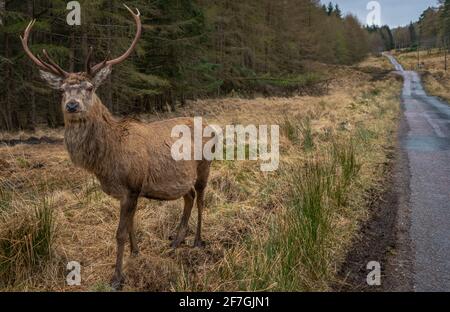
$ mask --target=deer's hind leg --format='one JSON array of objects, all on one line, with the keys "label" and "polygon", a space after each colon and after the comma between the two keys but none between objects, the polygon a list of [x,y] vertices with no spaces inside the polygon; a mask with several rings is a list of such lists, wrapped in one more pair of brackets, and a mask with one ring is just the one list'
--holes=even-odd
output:
[{"label": "deer's hind leg", "polygon": [[128,230],[130,243],[130,247],[131,255],[134,256],[138,256],[139,254],[139,248],[137,242],[135,231],[134,221],[134,217],[136,210],[137,209],[134,209],[131,214],[130,219],[128,225]]},{"label": "deer's hind leg", "polygon": [[201,239],[202,216],[203,208],[204,208],[204,204],[205,188],[203,187],[201,188],[197,188],[197,204],[198,214],[197,229],[194,243],[194,247],[203,247],[205,246],[205,242]]},{"label": "deer's hind leg", "polygon": [[196,194],[194,189],[191,189],[184,197],[184,209],[182,218],[180,224],[179,224],[177,233],[175,238],[171,244],[172,249],[173,248],[177,248],[180,244],[184,242],[187,232],[188,228],[188,224],[193,206],[194,204],[195,196]]},{"label": "deer's hind leg", "polygon": [[202,215],[204,208],[205,189],[206,189],[208,181],[210,169],[210,162],[205,161],[198,167],[198,178],[195,187],[197,194],[197,204],[198,214],[197,229],[194,243],[194,247],[205,247],[205,242],[201,239],[202,219]]}]

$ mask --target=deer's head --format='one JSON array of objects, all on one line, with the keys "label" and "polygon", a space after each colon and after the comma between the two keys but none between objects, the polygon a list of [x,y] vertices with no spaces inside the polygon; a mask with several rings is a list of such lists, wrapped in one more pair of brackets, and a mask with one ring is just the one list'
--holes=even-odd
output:
[{"label": "deer's head", "polygon": [[108,76],[111,72],[112,66],[120,63],[127,59],[133,51],[142,33],[142,27],[140,17],[140,12],[136,9],[137,13],[134,13],[131,9],[124,5],[134,18],[137,28],[135,37],[130,47],[123,55],[115,59],[109,60],[109,55],[104,61],[93,66],[91,60],[93,50],[92,46],[85,61],[85,72],[72,73],[64,71],[58,64],[51,59],[46,50],[43,50],[43,59],[39,55],[35,56],[28,47],[28,40],[30,32],[36,21],[36,20],[31,21],[25,31],[21,39],[24,50],[31,60],[39,67],[41,77],[53,88],[62,92],[62,107],[66,121],[74,121],[86,118],[89,114],[90,109],[95,105],[94,96],[96,90]]}]

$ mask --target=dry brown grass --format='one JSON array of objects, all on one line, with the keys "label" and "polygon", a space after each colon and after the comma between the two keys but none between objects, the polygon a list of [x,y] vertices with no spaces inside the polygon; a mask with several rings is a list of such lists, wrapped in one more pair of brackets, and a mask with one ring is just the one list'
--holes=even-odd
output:
[{"label": "dry brown grass", "polygon": [[411,70],[418,71],[421,75],[426,91],[431,95],[438,96],[450,102],[450,54],[446,56],[448,57],[448,70],[445,72],[445,61],[444,52],[433,48],[433,50],[420,52],[420,69],[417,65],[417,52],[407,52],[409,53],[399,52],[395,53],[395,55],[406,70]]},{"label": "dry brown grass", "polygon": [[[191,103],[175,115],[206,117],[209,122],[220,124],[284,124],[287,117],[298,122],[309,119],[314,148],[307,151],[284,135],[281,140],[281,168],[275,173],[260,173],[258,163],[248,161],[238,162],[214,162],[207,196],[204,235],[208,245],[203,249],[190,248],[192,235],[187,239],[187,245],[175,250],[170,249],[168,238],[174,231],[181,215],[182,203],[140,200],[136,217],[137,236],[142,253],[136,258],[125,257],[124,271],[127,277],[126,291],[221,290],[247,290],[255,288],[251,280],[254,276],[240,277],[237,271],[246,265],[251,273],[255,258],[264,256],[249,251],[259,252],[258,246],[268,240],[272,225],[284,213],[286,206],[286,195],[290,187],[289,169],[294,165],[300,166],[313,155],[323,155],[335,141],[358,140],[357,157],[362,166],[357,180],[352,187],[350,196],[340,211],[333,212],[331,221],[333,229],[326,247],[333,260],[325,264],[327,273],[321,280],[312,280],[306,271],[299,290],[325,290],[329,288],[361,221],[367,216],[367,190],[383,188],[383,167],[387,160],[386,155],[392,147],[398,112],[400,83],[393,77],[373,82],[371,75],[350,67],[333,67],[329,73],[335,77],[329,96],[312,97],[202,100]],[[119,217],[118,203],[104,194],[93,177],[72,165],[62,145],[19,146],[0,148],[0,186],[7,194],[2,198],[11,206],[21,207],[23,212],[31,207],[22,199],[44,196],[50,200],[56,229],[53,244],[53,256],[33,276],[7,288],[8,290],[107,291],[115,260],[115,231]],[[65,263],[78,260],[82,266],[82,285],[76,288],[65,285]],[[387,67],[386,59],[370,59],[364,67]],[[61,131],[52,131],[51,136],[62,137]],[[158,118],[173,117],[174,113],[165,113]],[[192,218],[190,228],[194,228],[196,218]],[[7,206],[0,214],[9,214]],[[266,289],[277,289],[275,284]],[[142,119],[155,119],[152,115]]]}]

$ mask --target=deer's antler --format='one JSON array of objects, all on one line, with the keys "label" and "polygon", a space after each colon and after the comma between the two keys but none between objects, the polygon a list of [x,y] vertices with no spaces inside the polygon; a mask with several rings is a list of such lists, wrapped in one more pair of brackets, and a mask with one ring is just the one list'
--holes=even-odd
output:
[{"label": "deer's antler", "polygon": [[[108,51],[107,57],[104,61],[91,67],[91,62],[93,50],[91,46],[85,64],[85,70],[88,75],[93,76],[102,69],[108,66],[112,66],[120,63],[127,59],[130,56],[138,42],[142,33],[142,26],[140,18],[141,14],[137,8],[135,14],[129,7],[124,4],[125,8],[131,13],[135,21],[137,29],[135,37],[129,49],[121,56],[112,60],[108,60],[110,56]],[[28,41],[29,35],[36,21],[34,18],[29,24],[25,30],[24,35],[20,37],[25,52],[28,56],[38,67],[44,71],[49,72],[62,77],[66,77],[70,74],[64,70],[52,60],[45,49],[43,50],[44,60],[39,55],[35,56],[28,47]]]},{"label": "deer's antler", "polygon": [[65,71],[52,60],[45,49],[43,50],[43,54],[46,60],[45,62],[41,57],[37,56],[37,57],[32,53],[28,46],[28,40],[30,32],[36,21],[35,19],[30,22],[25,30],[23,37],[21,35],[20,37],[24,51],[28,56],[38,67],[44,71],[49,72],[62,77],[66,77],[70,74]]},{"label": "deer's antler", "polygon": [[108,60],[109,54],[106,59],[102,62],[90,68],[90,60],[92,52],[90,52],[88,56],[88,60],[86,61],[87,67],[86,71],[89,75],[93,76],[105,67],[115,65],[120,63],[127,59],[130,56],[138,42],[142,33],[142,26],[140,18],[141,15],[139,10],[136,7],[136,13],[133,12],[128,6],[124,4],[125,8],[131,13],[135,21],[137,29],[136,32],[135,37],[131,45],[127,51],[121,56],[112,60]]}]

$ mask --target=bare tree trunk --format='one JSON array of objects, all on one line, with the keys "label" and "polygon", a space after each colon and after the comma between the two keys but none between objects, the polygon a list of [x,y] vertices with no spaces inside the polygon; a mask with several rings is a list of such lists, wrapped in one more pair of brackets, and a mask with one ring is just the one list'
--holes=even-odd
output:
[{"label": "bare tree trunk", "polygon": [[[6,110],[6,96],[4,100],[5,101],[1,108],[1,112],[3,117],[3,126],[1,122],[0,123],[0,127],[3,128],[8,129],[8,118]],[[6,10],[6,4],[5,0],[0,0],[0,25],[4,25],[4,18]],[[6,33],[4,36],[5,40],[6,38]],[[5,66],[7,66],[6,63]]]},{"label": "bare tree trunk", "polygon": [[75,72],[75,35],[74,31],[72,31],[70,37],[70,46],[69,65],[69,71],[71,72]]},{"label": "bare tree trunk", "polygon": [[85,27],[83,27],[82,40],[81,46],[83,55],[85,57],[82,59],[86,60],[87,59],[87,55],[89,50],[87,36],[87,31]]},{"label": "bare tree trunk", "polygon": [[[36,126],[36,97],[34,88],[32,87],[30,91],[30,111],[27,111],[28,120],[27,121],[27,128],[30,130],[34,131]],[[28,0],[27,5],[28,14],[32,20],[34,17],[34,0]],[[32,82],[34,82],[34,72],[33,67],[29,66],[29,78],[30,76]],[[31,35],[30,39],[32,43],[33,38],[31,33]]]},{"label": "bare tree trunk", "polygon": [[[264,71],[267,72],[269,71],[269,63],[268,65],[269,59],[269,54],[270,48],[269,43],[266,38],[266,40],[264,43]],[[265,15],[266,23],[266,29],[270,29],[272,18],[272,14],[271,16],[272,10],[272,1],[270,0],[268,2],[267,0],[266,11],[266,17]]]},{"label": "bare tree trunk", "polygon": [[[12,117],[11,96],[11,67],[9,63],[8,62],[5,64],[6,68],[6,73],[5,77],[6,87],[5,101],[6,115],[6,129],[11,131],[13,127],[12,122]],[[4,54],[6,59],[10,58],[9,57],[10,52],[9,39],[8,33],[5,33],[4,36],[5,49],[5,53]]]},{"label": "bare tree trunk", "polygon": [[[11,64],[8,62],[5,63],[6,69],[5,80],[6,84],[5,105],[4,107],[5,109],[4,113],[5,117],[5,125],[7,130],[13,130],[14,127],[12,117],[11,81]],[[7,60],[10,56],[10,44],[9,37],[8,33],[4,33],[4,55]],[[3,20],[6,13],[6,1],[2,1],[0,4],[0,12],[2,20],[2,24],[5,25],[7,21]]]},{"label": "bare tree trunk", "polygon": [[[112,86],[112,75],[109,75],[106,81],[106,86],[105,90],[106,94],[106,99],[107,107],[112,111],[114,111],[113,95]],[[111,52],[111,38],[112,34],[111,31],[111,27],[107,27],[107,52]],[[112,13],[113,9],[113,2],[112,0],[108,0],[108,8]],[[111,17],[108,17],[108,24],[110,25],[112,24]]]},{"label": "bare tree trunk", "polygon": [[0,25],[3,25],[4,24],[3,20],[6,12],[6,1],[4,0],[0,0]]},{"label": "bare tree trunk", "polygon": [[[47,100],[47,111],[46,116],[47,126],[51,128],[56,128],[61,120],[62,122],[62,112],[57,104],[55,104],[59,102],[58,95],[56,92],[52,92],[51,99]],[[54,38],[52,34],[49,34],[47,39],[52,46],[54,42]],[[49,8],[52,9],[53,7],[53,3],[49,1]],[[54,16],[51,9],[50,12],[50,16],[52,20]],[[73,61],[71,58],[70,62],[73,67]],[[72,42],[75,43],[70,39],[70,43],[72,47]],[[73,49],[70,53],[69,57],[71,57]]]}]

